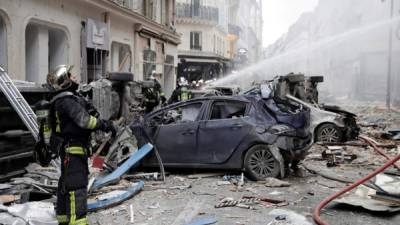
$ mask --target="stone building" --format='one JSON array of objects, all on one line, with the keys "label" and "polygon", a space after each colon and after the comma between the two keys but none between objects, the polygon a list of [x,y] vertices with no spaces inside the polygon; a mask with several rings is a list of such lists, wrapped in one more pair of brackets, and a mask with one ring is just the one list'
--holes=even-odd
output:
[{"label": "stone building", "polygon": [[241,69],[249,65],[256,63],[262,59],[262,20],[262,0],[250,0],[246,1],[236,0],[229,0],[229,34],[227,38],[230,41],[229,52],[232,63],[235,70]]},{"label": "stone building", "polygon": [[177,0],[176,7],[177,14],[176,25],[177,30],[182,36],[182,44],[178,46],[178,76],[186,77],[189,81],[208,80],[222,76],[226,72],[229,61],[229,56],[228,52],[229,42],[226,38],[228,31],[228,0]]},{"label": "stone building", "polygon": [[177,0],[176,6],[177,16],[177,30],[182,36],[182,43],[178,48],[178,76],[186,77],[190,81],[202,79],[207,80],[218,78],[230,73],[233,70],[238,70],[257,62],[262,58],[262,9],[261,0],[250,0],[246,1],[234,0]]},{"label": "stone building", "polygon": [[80,75],[81,82],[89,82],[102,76],[109,71],[129,71],[134,73],[135,80],[147,79],[153,69],[164,74],[162,84],[167,95],[171,93],[175,86],[177,59],[177,46],[180,42],[180,37],[175,30],[175,0],[32,0],[16,1],[10,0],[0,0],[0,64],[6,68],[13,79],[24,80],[44,84],[46,75],[58,64],[70,64],[74,65],[73,73]]}]

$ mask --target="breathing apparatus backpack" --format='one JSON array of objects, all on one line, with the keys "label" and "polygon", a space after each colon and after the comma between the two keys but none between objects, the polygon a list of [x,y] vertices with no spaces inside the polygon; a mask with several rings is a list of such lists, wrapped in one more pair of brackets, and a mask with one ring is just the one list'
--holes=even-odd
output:
[{"label": "breathing apparatus backpack", "polygon": [[49,102],[44,100],[41,100],[35,104],[35,111],[39,128],[39,138],[38,136],[39,141],[36,144],[35,149],[36,157],[40,164],[46,166],[44,165],[48,165],[51,160],[52,159],[58,157],[53,153],[51,152],[50,147],[51,128],[50,123],[50,106],[51,106]]}]

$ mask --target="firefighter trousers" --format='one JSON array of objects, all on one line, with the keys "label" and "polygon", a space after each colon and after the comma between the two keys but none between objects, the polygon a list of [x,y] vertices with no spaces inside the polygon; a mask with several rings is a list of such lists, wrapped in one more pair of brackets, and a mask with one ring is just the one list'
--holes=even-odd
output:
[{"label": "firefighter trousers", "polygon": [[[68,153],[68,148],[66,148],[66,154],[60,157],[62,161],[61,170],[61,174],[58,185],[56,210],[57,218],[59,224],[80,225],[84,225],[88,224],[87,217],[87,196],[88,174],[88,167],[87,156],[84,154],[72,154]],[[80,149],[77,146],[75,150]],[[82,147],[82,152],[84,151]]]}]

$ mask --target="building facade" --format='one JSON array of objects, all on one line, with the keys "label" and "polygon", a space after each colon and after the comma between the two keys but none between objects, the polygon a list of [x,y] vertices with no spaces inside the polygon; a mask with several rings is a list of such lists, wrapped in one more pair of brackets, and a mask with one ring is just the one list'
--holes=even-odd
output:
[{"label": "building facade", "polygon": [[177,0],[176,5],[177,18],[176,19],[176,26],[177,30],[181,35],[182,43],[178,47],[178,76],[187,78],[189,82],[201,80],[199,79],[208,80],[220,77],[226,72],[229,64],[229,53],[228,55],[229,42],[226,37],[228,33],[228,9],[227,5],[229,1],[225,0]]},{"label": "building facade", "polygon": [[255,63],[262,59],[262,22],[262,0],[249,0],[245,1],[235,0],[230,0],[228,5],[229,7],[229,17],[228,21],[229,34],[227,38],[230,42],[229,49],[229,56],[232,60],[233,69],[238,70]]},{"label": "building facade", "polygon": [[60,64],[69,64],[74,65],[73,73],[77,74],[82,82],[88,82],[100,78],[110,71],[128,71],[134,73],[134,80],[142,80],[148,78],[153,70],[163,73],[162,84],[167,95],[172,93],[176,83],[177,51],[177,46],[180,42],[180,37],[175,30],[175,0],[33,0],[19,1],[7,0],[0,0],[0,64],[8,70],[13,79],[44,83],[47,74]]},{"label": "building facade", "polygon": [[337,96],[340,100],[347,99],[390,104],[400,106],[400,64],[396,63],[400,58],[400,23],[398,19],[400,15],[400,1],[329,0],[319,1],[313,12],[303,14],[289,29],[287,33],[266,49],[266,57],[271,58],[281,58],[271,71],[277,74],[285,74],[291,72],[301,72],[310,75],[324,75],[324,82],[320,88],[322,96]]}]

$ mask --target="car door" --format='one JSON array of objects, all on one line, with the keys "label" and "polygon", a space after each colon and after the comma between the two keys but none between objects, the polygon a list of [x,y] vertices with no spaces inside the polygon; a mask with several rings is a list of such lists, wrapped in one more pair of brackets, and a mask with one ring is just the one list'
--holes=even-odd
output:
[{"label": "car door", "polygon": [[196,148],[197,144],[198,118],[203,104],[200,101],[198,102],[187,103],[170,108],[164,111],[162,122],[158,127],[159,131],[155,133],[155,142],[164,164],[187,164],[196,162]]},{"label": "car door", "polygon": [[233,153],[252,128],[252,124],[249,122],[250,118],[248,112],[250,104],[247,102],[235,100],[218,100],[211,103],[211,107],[208,111],[207,118],[199,122],[198,143],[198,159],[200,163],[214,163],[216,164],[225,162]]}]

